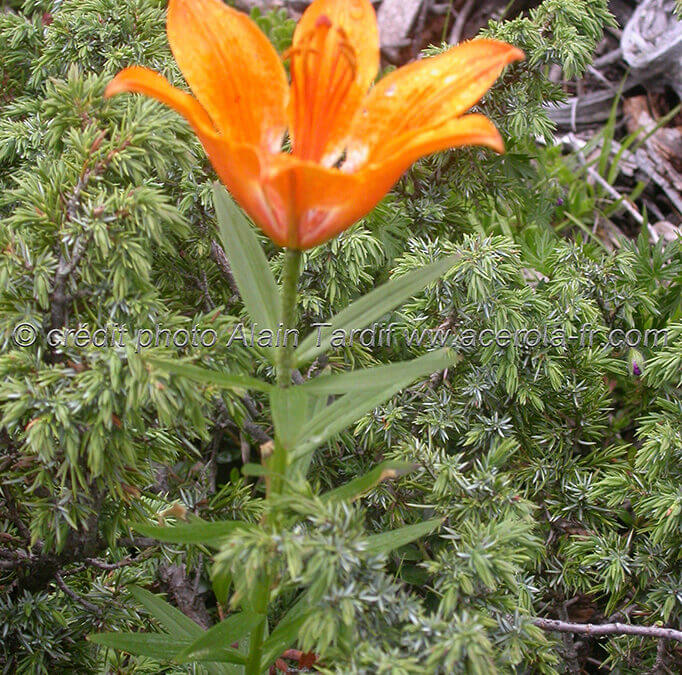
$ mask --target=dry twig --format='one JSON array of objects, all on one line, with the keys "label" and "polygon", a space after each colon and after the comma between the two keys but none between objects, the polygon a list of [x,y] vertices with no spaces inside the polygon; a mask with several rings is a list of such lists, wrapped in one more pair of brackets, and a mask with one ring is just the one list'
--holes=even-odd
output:
[{"label": "dry twig", "polygon": [[96,614],[100,614],[100,608],[92,603],[91,603],[71,589],[64,581],[60,573],[56,571],[54,578],[58,587],[68,596],[89,611]]},{"label": "dry twig", "polygon": [[457,13],[456,19],[449,37],[449,44],[457,44],[461,39],[464,27],[467,20],[470,15],[475,3],[475,0],[466,0],[462,7],[461,7]]},{"label": "dry twig", "polygon": [[584,624],[544,618],[534,618],[533,624],[545,631],[581,634],[596,636],[613,635],[633,635],[654,638],[662,638],[682,642],[682,631],[658,626],[641,626],[616,622],[604,624]]}]

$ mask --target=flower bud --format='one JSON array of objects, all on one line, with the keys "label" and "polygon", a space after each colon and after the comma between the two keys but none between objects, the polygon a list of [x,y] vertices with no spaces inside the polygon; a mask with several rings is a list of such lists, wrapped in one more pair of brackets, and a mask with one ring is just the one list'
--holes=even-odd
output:
[{"label": "flower bud", "polygon": [[628,353],[628,357],[630,366],[630,371],[633,375],[638,377],[643,373],[645,360],[642,354],[638,350],[634,349],[630,349]]}]

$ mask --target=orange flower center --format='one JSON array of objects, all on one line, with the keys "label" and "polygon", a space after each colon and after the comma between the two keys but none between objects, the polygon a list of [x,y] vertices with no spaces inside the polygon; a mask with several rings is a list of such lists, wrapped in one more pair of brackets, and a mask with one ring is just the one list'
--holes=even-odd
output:
[{"label": "orange flower center", "polygon": [[341,27],[333,26],[331,20],[325,15],[321,15],[313,26],[287,54],[291,61],[292,101],[292,123],[293,154],[299,158],[319,162],[323,156],[335,123],[349,92],[355,81],[357,70],[356,55],[346,33]]}]

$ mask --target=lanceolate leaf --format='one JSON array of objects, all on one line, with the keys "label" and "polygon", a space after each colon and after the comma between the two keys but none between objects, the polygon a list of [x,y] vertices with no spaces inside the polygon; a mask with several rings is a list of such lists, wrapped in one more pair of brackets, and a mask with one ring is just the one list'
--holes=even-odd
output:
[{"label": "lanceolate leaf", "polygon": [[248,523],[240,521],[221,521],[209,522],[201,520],[189,523],[171,526],[156,526],[143,523],[133,524],[133,528],[142,534],[165,542],[186,544],[205,545],[217,548],[225,537],[229,535],[237,529],[251,527]]},{"label": "lanceolate leaf", "polygon": [[290,387],[285,389],[279,388],[273,388],[270,393],[271,409],[275,431],[278,438],[287,450],[292,449],[295,442],[301,435],[307,423],[309,404],[309,397],[305,395],[302,387]]},{"label": "lanceolate leaf", "polygon": [[251,476],[260,477],[268,475],[270,473],[267,468],[260,464],[251,463],[247,463],[242,466],[242,474],[246,476]]},{"label": "lanceolate leaf", "polygon": [[246,217],[221,184],[214,183],[214,200],[221,239],[244,304],[253,321],[262,329],[266,328],[276,331],[280,315],[280,301],[278,289],[267,260],[256,235]]},{"label": "lanceolate leaf", "polygon": [[331,326],[323,328],[320,336],[317,329],[303,340],[295,351],[295,358],[298,363],[308,362],[327,350],[330,345],[333,331],[339,329],[349,331],[366,327],[397,307],[431,283],[439,278],[452,267],[457,260],[457,256],[450,256],[444,259],[388,282],[359,299],[330,319]]},{"label": "lanceolate leaf", "polygon": [[[185,649],[206,631],[179,610],[161,598],[135,585],[128,585],[128,592],[168,631],[169,635],[145,633],[126,634],[122,633],[107,633],[91,635],[89,639],[93,642],[132,653],[148,656],[166,661],[172,660],[177,652]],[[206,667],[211,675],[236,675],[235,666],[230,664],[210,663]]]},{"label": "lanceolate leaf", "polygon": [[429,534],[438,528],[443,521],[440,517],[400,528],[392,531],[383,532],[375,535],[370,536],[367,540],[368,545],[367,550],[371,555],[386,554],[413,541]]},{"label": "lanceolate leaf", "polygon": [[296,641],[300,629],[307,617],[309,612],[308,604],[309,602],[307,595],[304,594],[291,608],[282,618],[271,634],[265,641],[263,645],[263,654],[261,664],[263,668],[267,668],[288,648]]},{"label": "lanceolate leaf", "polygon": [[402,376],[397,376],[390,385],[383,385],[378,388],[368,388],[360,392],[354,392],[346,394],[316,414],[305,426],[304,435],[296,440],[295,447],[290,456],[294,459],[312,451],[327,440],[341,431],[367,413],[391,398],[396,393],[424,374],[444,369],[458,358],[455,353],[447,349],[423,356],[420,368],[405,369]]},{"label": "lanceolate leaf", "polygon": [[384,480],[391,479],[408,473],[416,469],[420,465],[403,462],[393,461],[386,461],[381,463],[364,475],[356,478],[344,485],[324,493],[321,498],[325,501],[331,501],[354,500],[361,496]]},{"label": "lanceolate leaf", "polygon": [[183,376],[203,384],[214,384],[224,389],[253,390],[267,392],[273,389],[271,385],[255,378],[244,375],[224,373],[170,359],[161,359],[149,356],[144,358],[152,365],[172,374]]},{"label": "lanceolate leaf", "polygon": [[138,633],[111,632],[107,633],[93,634],[87,637],[89,641],[103,646],[124,651],[132,654],[144,656],[167,662],[173,660],[173,654],[179,649],[188,647],[191,641],[179,639],[174,636],[157,633]]},{"label": "lanceolate leaf", "polygon": [[[239,612],[216,624],[175,656],[175,660],[182,662],[195,661],[226,661],[234,663],[245,663],[245,658],[229,645],[237,642],[250,633],[258,621],[262,621],[262,617],[244,612]],[[233,660],[239,657],[243,660]]]},{"label": "lanceolate leaf", "polygon": [[[203,632],[202,628],[179,610],[158,596],[146,590],[134,585],[128,585],[128,590],[139,603],[145,607],[145,609],[157,619],[161,625],[173,635],[182,638],[196,638]],[[178,650],[176,648],[173,653]]]},{"label": "lanceolate leaf", "polygon": [[446,350],[437,350],[411,360],[327,376],[323,376],[310,380],[295,388],[307,393],[324,394],[341,394],[370,388],[375,389],[392,386],[399,379],[403,380],[410,377],[415,379],[442,369],[453,362],[453,356],[447,356]]}]

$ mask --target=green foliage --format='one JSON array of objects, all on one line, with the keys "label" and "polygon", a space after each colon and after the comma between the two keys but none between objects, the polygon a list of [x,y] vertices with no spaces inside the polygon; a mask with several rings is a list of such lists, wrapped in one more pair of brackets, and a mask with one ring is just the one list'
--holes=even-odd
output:
[{"label": "green foliage", "polygon": [[[301,340],[296,356],[306,382],[279,393],[267,352],[227,339],[241,322],[272,322],[285,260],[224,200],[213,214],[213,175],[198,143],[183,120],[157,103],[134,96],[102,100],[103,87],[117,69],[133,63],[152,67],[184,87],[165,40],[164,3],[151,0],[29,0],[0,13],[0,218],[0,471],[0,582],[1,664],[4,672],[240,672],[243,660],[257,673],[292,647],[316,653],[321,673],[565,672],[567,646],[531,623],[540,614],[558,618],[579,597],[597,621],[610,617],[681,625],[680,565],[682,421],[682,259],[679,241],[651,246],[644,235],[610,253],[586,231],[595,212],[609,218],[623,206],[587,182],[588,166],[554,148],[544,106],[562,95],[547,77],[547,66],[558,63],[569,77],[583,72],[610,16],[605,3],[547,0],[524,17],[490,24],[485,34],[514,42],[527,52],[479,106],[501,126],[509,152],[501,158],[478,148],[440,154],[418,163],[371,215],[336,239],[303,255],[299,288],[301,337],[334,315],[340,326],[394,324],[390,343],[333,345]],[[619,638],[600,641],[608,667],[625,674],[652,669],[658,653],[654,640]],[[215,344],[140,344],[140,329],[153,342],[156,323],[173,332],[211,328],[219,338]],[[516,344],[467,339],[468,332],[561,332],[563,340]],[[282,11],[253,15],[281,52],[290,43],[293,25]],[[668,331],[666,342],[608,345],[611,331]],[[80,343],[76,330],[111,326],[106,347]],[[35,344],[16,345],[13,328],[22,322],[36,328]],[[65,326],[73,331],[57,348],[47,345],[47,333]],[[611,184],[619,167],[600,159],[592,167]],[[226,275],[220,243],[235,274]]]},{"label": "green foliage", "polygon": [[515,67],[509,75],[499,83],[490,97],[492,105],[506,116],[505,127],[516,138],[531,139],[537,136],[549,137],[552,129],[545,108],[547,104],[563,100],[563,95],[558,84],[551,83],[547,77],[538,77],[538,71],[546,72],[549,65],[555,64],[560,65],[567,79],[580,77],[591,62],[594,51],[602,37],[604,28],[616,25],[605,0],[579,0],[569,3],[562,0],[546,0],[528,14],[511,20],[500,22],[491,21],[484,32],[486,36],[509,42],[523,49],[527,59]]},{"label": "green foliage", "polygon": [[55,593],[39,592],[32,593],[27,590],[21,594],[14,596],[4,593],[0,595],[0,622],[8,629],[3,636],[3,664],[4,672],[19,672],[46,673],[58,669],[65,670],[73,662],[81,663],[83,668],[94,669],[96,664],[83,640],[83,618],[78,611],[74,611],[62,598],[56,603]]},{"label": "green foliage", "polygon": [[289,17],[285,9],[275,9],[264,13],[259,7],[254,7],[251,12],[250,16],[262,31],[266,34],[270,41],[278,52],[283,53],[290,45],[292,40],[296,22]]}]

